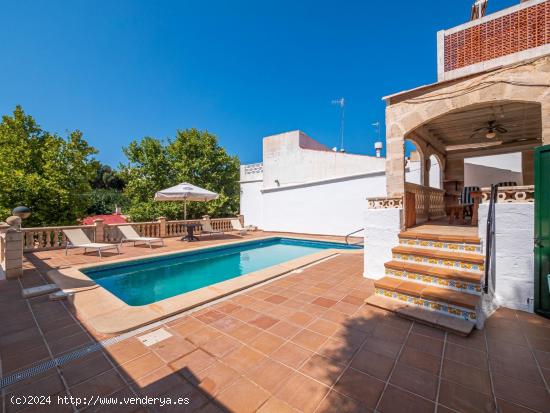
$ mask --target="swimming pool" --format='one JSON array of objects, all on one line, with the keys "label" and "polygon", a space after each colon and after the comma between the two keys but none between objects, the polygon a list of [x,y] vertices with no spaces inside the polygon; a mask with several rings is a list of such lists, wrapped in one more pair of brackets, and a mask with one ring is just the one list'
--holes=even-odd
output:
[{"label": "swimming pool", "polygon": [[147,258],[124,263],[104,265],[83,269],[83,273],[130,306],[145,305],[269,267],[300,257],[331,248],[342,249],[357,249],[361,247],[337,243],[286,238],[279,237],[236,244],[179,253],[161,257]]}]

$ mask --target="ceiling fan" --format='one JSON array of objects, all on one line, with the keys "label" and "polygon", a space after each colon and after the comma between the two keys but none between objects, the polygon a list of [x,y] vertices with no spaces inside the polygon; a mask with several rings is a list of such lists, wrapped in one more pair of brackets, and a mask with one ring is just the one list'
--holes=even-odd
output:
[{"label": "ceiling fan", "polygon": [[475,129],[473,134],[470,137],[470,139],[477,135],[478,134],[483,131],[486,131],[485,136],[488,139],[492,139],[496,137],[497,133],[503,134],[508,132],[509,131],[505,128],[500,124],[499,124],[495,121],[489,121],[487,126]]}]

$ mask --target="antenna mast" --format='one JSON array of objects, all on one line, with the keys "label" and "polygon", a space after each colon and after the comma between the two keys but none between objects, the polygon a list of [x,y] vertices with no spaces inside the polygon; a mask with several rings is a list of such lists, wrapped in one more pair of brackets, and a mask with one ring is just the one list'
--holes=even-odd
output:
[{"label": "antenna mast", "polygon": [[340,106],[341,110],[341,118],[340,135],[341,141],[340,152],[345,152],[344,145],[344,135],[345,105],[345,100],[342,96],[340,99],[336,99],[331,102],[333,105],[337,105]]}]

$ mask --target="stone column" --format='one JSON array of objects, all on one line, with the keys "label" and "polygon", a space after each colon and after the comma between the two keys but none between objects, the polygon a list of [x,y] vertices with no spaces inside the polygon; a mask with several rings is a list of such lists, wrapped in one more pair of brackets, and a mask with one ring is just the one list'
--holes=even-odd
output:
[{"label": "stone column", "polygon": [[162,216],[158,218],[159,226],[159,237],[162,238],[166,237],[166,221],[167,221],[166,217]]},{"label": "stone column", "polygon": [[94,220],[94,242],[98,243],[102,243],[104,240],[104,220],[102,219],[98,219]]},{"label": "stone column", "polygon": [[523,185],[534,185],[534,150],[527,150],[522,152],[522,177]]},{"label": "stone column", "polygon": [[20,228],[20,223],[21,221],[19,217],[9,217],[17,219],[11,220],[11,225],[3,225],[1,229],[1,234],[2,240],[0,240],[2,251],[0,252],[1,262],[0,262],[3,273],[3,277],[0,278],[15,279],[21,277],[23,273],[23,232]]},{"label": "stone column", "polygon": [[542,125],[542,145],[550,145],[550,95],[546,94],[545,98],[541,105]]},{"label": "stone column", "polygon": [[404,194],[405,172],[405,165],[404,161],[405,157],[404,148],[404,140],[403,136],[397,136],[395,137],[387,137],[386,142],[387,142],[386,155],[386,177],[387,197],[394,197],[401,196]]}]

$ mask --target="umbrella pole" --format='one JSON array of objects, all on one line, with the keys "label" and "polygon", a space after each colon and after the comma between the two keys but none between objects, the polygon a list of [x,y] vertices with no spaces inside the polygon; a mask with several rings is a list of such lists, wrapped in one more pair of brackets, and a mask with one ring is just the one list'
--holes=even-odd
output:
[{"label": "umbrella pole", "polygon": [[188,201],[184,200],[184,220],[186,220],[186,216],[187,212],[186,211],[186,206],[187,202]]}]

